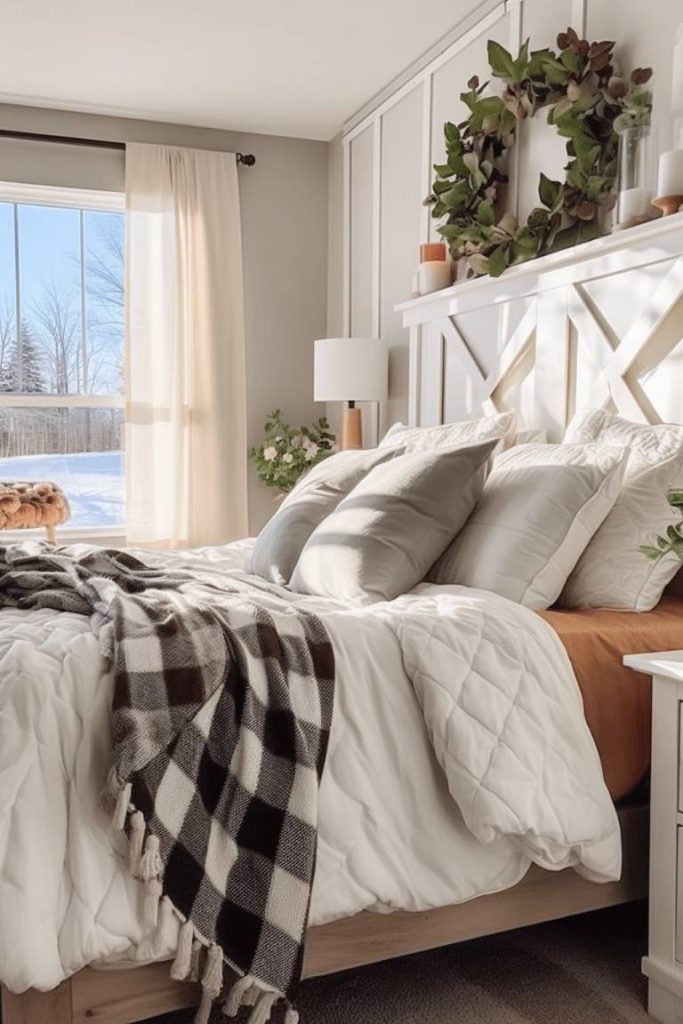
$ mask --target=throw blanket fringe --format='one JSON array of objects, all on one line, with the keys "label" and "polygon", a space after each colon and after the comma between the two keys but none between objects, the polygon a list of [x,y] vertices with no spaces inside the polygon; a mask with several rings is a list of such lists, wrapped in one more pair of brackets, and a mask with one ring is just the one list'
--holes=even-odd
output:
[{"label": "throw blanket fringe", "polygon": [[[213,1004],[222,996],[226,997],[222,1008],[225,1017],[236,1017],[243,1007],[254,1007],[246,1024],[267,1024],[276,1001],[287,998],[283,993],[265,986],[261,980],[250,974],[238,976],[227,993],[224,992],[224,967],[226,963],[237,974],[238,968],[225,955],[222,949],[199,934],[191,922],[187,921],[163,892],[161,877],[162,868],[158,838],[151,833],[145,833],[144,817],[129,803],[130,789],[128,784],[118,792],[112,825],[120,831],[128,829],[129,861],[138,866],[138,872],[130,872],[145,883],[143,918],[146,925],[157,932],[153,945],[163,946],[173,914],[182,921],[175,958],[170,969],[170,977],[177,981],[200,982],[202,992],[200,1005],[195,1017],[195,1024],[208,1024]],[[284,1024],[299,1024],[299,1013],[289,1004],[284,1015]],[[141,861],[138,851],[145,842]],[[124,803],[123,824],[119,825]]]},{"label": "throw blanket fringe", "polygon": [[182,923],[171,977],[199,981],[202,994],[196,1024],[207,1024],[214,1001],[222,998],[227,1016],[235,1016],[244,1005],[252,1007],[249,1024],[266,1024],[279,1000],[285,1003],[285,1024],[297,1024],[298,1015],[292,1004],[300,978],[316,850],[318,789],[325,761],[334,697],[334,657],[327,632],[318,618],[236,572],[229,582],[207,569],[200,574],[147,565],[125,551],[59,548],[28,542],[0,549],[0,606],[47,607],[88,615],[115,677],[112,716],[114,759],[107,786],[113,801],[112,825],[128,834],[130,872],[144,884],[143,915],[151,934],[151,950],[162,949],[174,914]]}]

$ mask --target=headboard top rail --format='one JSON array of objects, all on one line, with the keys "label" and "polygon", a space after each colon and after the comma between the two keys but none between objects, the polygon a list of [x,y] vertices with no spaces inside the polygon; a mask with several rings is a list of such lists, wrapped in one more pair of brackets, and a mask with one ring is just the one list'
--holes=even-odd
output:
[{"label": "headboard top rail", "polygon": [[497,279],[486,277],[462,282],[442,291],[405,302],[396,307],[410,333],[409,420],[422,426],[476,416],[498,409],[514,408],[522,428],[545,429],[550,440],[559,440],[575,410],[608,407],[629,418],[645,422],[683,422],[683,212],[514,267]]}]

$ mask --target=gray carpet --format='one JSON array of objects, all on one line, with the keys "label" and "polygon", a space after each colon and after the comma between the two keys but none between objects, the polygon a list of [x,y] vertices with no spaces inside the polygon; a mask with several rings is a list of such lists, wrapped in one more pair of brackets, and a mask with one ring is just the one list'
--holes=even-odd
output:
[{"label": "gray carpet", "polygon": [[[647,926],[645,906],[637,905],[611,909],[471,942],[303,983],[300,1004],[302,1024],[535,1024],[653,1024],[645,1009],[646,984],[640,973],[640,958],[645,950]],[[192,1024],[192,1013],[180,1013],[156,1019],[155,1024]],[[227,1024],[225,1017],[218,1011],[211,1024]]]}]

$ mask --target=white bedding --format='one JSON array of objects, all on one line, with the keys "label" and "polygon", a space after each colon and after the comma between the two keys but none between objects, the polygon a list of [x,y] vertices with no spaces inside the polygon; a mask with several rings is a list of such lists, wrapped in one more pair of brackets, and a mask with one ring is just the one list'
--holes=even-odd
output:
[{"label": "white bedding", "polygon": [[[318,858],[309,923],[317,924],[364,910],[423,909],[461,901],[516,884],[533,861],[554,870],[571,864],[597,882],[619,877],[620,839],[616,814],[604,784],[598,756],[584,719],[579,691],[565,651],[550,627],[530,610],[485,592],[424,584],[393,602],[352,610],[327,599],[290,597],[321,615],[333,641],[337,666],[336,702],[327,766],[321,789]],[[0,981],[19,992],[31,985],[46,990],[91,961],[107,959],[168,956],[175,936],[145,937],[139,916],[140,886],[128,877],[124,837],[114,835],[98,801],[110,757],[109,708],[112,684],[86,619],[73,614],[0,611]],[[243,566],[250,544],[245,542],[192,554],[222,571]]]}]

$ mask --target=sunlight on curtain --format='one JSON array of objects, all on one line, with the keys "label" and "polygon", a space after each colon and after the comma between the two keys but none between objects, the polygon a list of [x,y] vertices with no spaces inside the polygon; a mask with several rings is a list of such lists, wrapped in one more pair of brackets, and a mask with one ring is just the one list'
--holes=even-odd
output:
[{"label": "sunlight on curtain", "polygon": [[246,387],[241,238],[237,166],[234,154],[152,145],[128,144],[126,158],[127,252],[126,256],[127,460],[128,542],[134,544],[175,547],[222,543],[247,534]]}]

